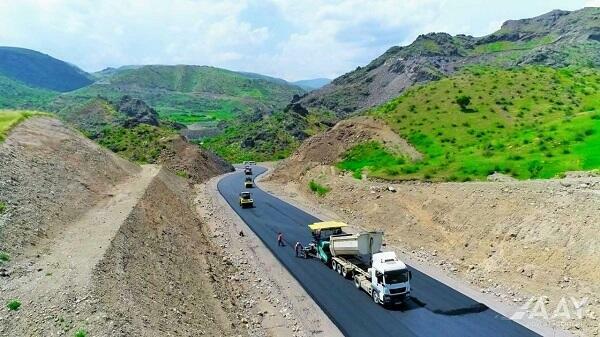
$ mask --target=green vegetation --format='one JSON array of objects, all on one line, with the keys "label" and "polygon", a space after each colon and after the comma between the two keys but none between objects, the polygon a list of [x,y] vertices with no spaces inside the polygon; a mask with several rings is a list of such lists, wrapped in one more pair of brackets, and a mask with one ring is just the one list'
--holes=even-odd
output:
[{"label": "green vegetation", "polygon": [[0,262],[9,262],[10,260],[10,255],[8,253],[4,252],[1,252],[0,250]]},{"label": "green vegetation", "polygon": [[312,179],[309,183],[309,186],[310,190],[317,194],[320,197],[324,197],[331,189],[328,187],[321,185],[313,180]]},{"label": "green vegetation", "polygon": [[398,173],[392,169],[395,167],[401,166],[406,163],[406,158],[394,154],[388,150],[379,142],[371,141],[359,144],[347,151],[342,161],[338,163],[337,167],[344,170],[352,171],[354,178],[361,179],[363,170],[367,169],[372,174],[379,176],[393,175]]},{"label": "green vegetation", "polygon": [[183,178],[188,178],[189,176],[188,172],[184,170],[178,170],[177,172],[176,170],[176,175]]},{"label": "green vegetation", "polygon": [[15,299],[11,300],[7,303],[7,308],[12,311],[17,311],[19,310],[21,306],[21,302],[19,300]]},{"label": "green vegetation", "polygon": [[103,129],[96,141],[107,148],[129,160],[140,163],[155,163],[161,152],[167,146],[167,140],[176,135],[176,131],[162,127],[156,127],[145,124],[141,124],[131,128],[127,128],[119,126],[109,127]]},{"label": "green vegetation", "polygon": [[304,91],[298,87],[273,79],[255,77],[223,69],[203,66],[163,66],[157,65],[118,69],[105,79],[89,86],[64,95],[62,104],[68,105],[70,101],[101,96],[115,101],[126,95],[141,99],[157,110],[162,119],[186,124],[201,123],[215,123],[221,121],[227,121],[243,113],[266,112],[282,108],[290,101],[294,94],[300,94]]},{"label": "green vegetation", "polygon": [[29,111],[7,110],[0,110],[0,143],[4,140],[8,133],[12,128],[28,118],[35,115],[45,114],[40,112],[34,111]]},{"label": "green vegetation", "polygon": [[471,101],[471,97],[469,96],[463,95],[456,97],[456,102],[459,106],[462,111],[465,112],[468,110],[468,107]]},{"label": "green vegetation", "polygon": [[85,329],[80,329],[75,333],[74,337],[87,337],[88,333]]},{"label": "green vegetation", "polygon": [[[481,67],[473,67],[449,78],[411,89],[395,99],[371,111],[372,115],[383,120],[424,155],[423,161],[413,162],[395,154],[376,143],[360,144],[347,152],[339,167],[355,172],[368,171],[370,176],[392,179],[420,179],[442,181],[457,181],[480,180],[495,172],[507,174],[519,179],[550,178],[570,170],[590,170],[600,168],[600,157],[597,152],[600,147],[600,71],[593,69],[557,69],[541,67],[532,67],[510,70]],[[468,112],[463,110],[456,102],[459,96],[471,96]]]},{"label": "green vegetation", "polygon": [[5,211],[7,206],[6,205],[3,201],[0,201],[0,215],[2,215]]},{"label": "green vegetation", "polygon": [[[502,52],[513,51],[528,51],[540,46],[549,44],[556,40],[556,37],[552,35],[547,35],[545,36],[536,38],[524,41],[511,41],[509,40],[492,42],[478,45],[471,51],[471,54],[478,55],[482,54]],[[497,34],[501,33],[501,31],[496,33]]]},{"label": "green vegetation", "polygon": [[43,110],[57,97],[58,93],[42,89],[28,87],[20,82],[8,78],[0,74],[0,109],[36,109]]},{"label": "green vegetation", "polygon": [[293,150],[298,147],[300,142],[285,129],[284,124],[286,118],[283,113],[275,113],[256,122],[246,121],[245,120],[237,121],[218,136],[208,138],[202,142],[202,146],[216,153],[223,158],[231,162],[242,162],[247,160],[264,161],[276,159],[282,159],[290,155]]}]

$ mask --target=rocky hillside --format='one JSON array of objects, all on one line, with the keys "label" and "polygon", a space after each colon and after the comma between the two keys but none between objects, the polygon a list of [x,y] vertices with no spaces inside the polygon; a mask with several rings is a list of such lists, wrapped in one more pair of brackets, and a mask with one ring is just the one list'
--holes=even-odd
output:
[{"label": "rocky hillside", "polygon": [[0,75],[4,76],[22,83],[27,86],[61,92],[65,92],[77,89],[88,85],[92,83],[91,76],[80,69],[70,64],[47,55],[31,50],[21,48],[5,47],[0,47]]},{"label": "rocky hillside", "polygon": [[308,94],[297,103],[309,109],[325,109],[333,112],[340,118],[382,103],[398,95],[407,88],[415,84],[440,79],[468,65],[479,64],[507,67],[529,65],[543,65],[557,67],[576,65],[600,67],[600,8],[587,8],[571,12],[558,10],[530,19],[506,21],[498,32],[482,37],[475,37],[463,35],[452,36],[444,33],[433,33],[420,36],[410,45],[403,47],[393,47],[364,67],[360,67],[336,79],[329,85]]}]

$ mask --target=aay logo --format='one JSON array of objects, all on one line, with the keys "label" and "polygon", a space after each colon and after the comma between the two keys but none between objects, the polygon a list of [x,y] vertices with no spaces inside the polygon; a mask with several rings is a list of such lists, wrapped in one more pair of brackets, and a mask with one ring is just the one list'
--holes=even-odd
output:
[{"label": "aay logo", "polygon": [[549,305],[547,299],[544,295],[539,297],[533,297],[526,302],[517,312],[510,317],[513,320],[519,320],[526,317],[531,318],[542,318],[546,320],[550,319],[561,318],[570,320],[575,319],[583,319],[584,315],[584,311],[583,307],[587,304],[589,298],[585,297],[579,300],[573,297],[569,297],[569,301],[564,297],[559,301],[553,311]]}]

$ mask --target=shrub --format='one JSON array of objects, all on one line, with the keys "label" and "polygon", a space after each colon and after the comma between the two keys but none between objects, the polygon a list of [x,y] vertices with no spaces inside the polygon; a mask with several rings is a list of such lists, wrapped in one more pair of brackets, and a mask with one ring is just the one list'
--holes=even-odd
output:
[{"label": "shrub", "polygon": [[323,186],[319,184],[313,180],[312,179],[309,183],[309,188],[320,197],[324,197],[331,189],[325,186]]},{"label": "shrub", "polygon": [[4,202],[0,201],[0,215],[1,215],[5,212],[6,208],[6,204]]},{"label": "shrub", "polygon": [[466,111],[467,110],[469,105],[471,102],[471,97],[466,95],[461,95],[456,98],[456,103],[458,104],[462,111]]},{"label": "shrub", "polygon": [[21,306],[21,302],[15,298],[7,303],[7,308],[12,311],[17,311],[19,310]]},{"label": "shrub", "polygon": [[87,331],[84,329],[79,329],[75,334],[74,336],[77,337],[87,337]]},{"label": "shrub", "polygon": [[10,261],[10,255],[8,253],[4,252],[0,252],[0,262],[6,262]]},{"label": "shrub", "polygon": [[188,171],[182,170],[178,170],[177,172],[176,170],[176,175],[183,178],[188,178],[189,176],[187,172]]}]

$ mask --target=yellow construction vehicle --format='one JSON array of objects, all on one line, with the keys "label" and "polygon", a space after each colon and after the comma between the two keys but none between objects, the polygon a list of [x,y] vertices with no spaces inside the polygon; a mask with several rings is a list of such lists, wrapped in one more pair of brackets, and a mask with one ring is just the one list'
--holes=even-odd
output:
[{"label": "yellow construction vehicle", "polygon": [[240,193],[239,202],[240,206],[243,208],[250,207],[254,207],[253,198],[252,200],[251,193],[249,192],[245,191]]}]

